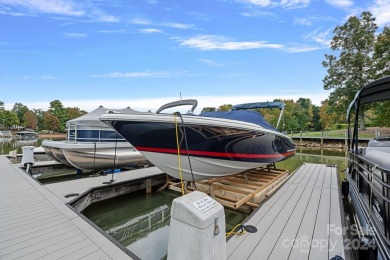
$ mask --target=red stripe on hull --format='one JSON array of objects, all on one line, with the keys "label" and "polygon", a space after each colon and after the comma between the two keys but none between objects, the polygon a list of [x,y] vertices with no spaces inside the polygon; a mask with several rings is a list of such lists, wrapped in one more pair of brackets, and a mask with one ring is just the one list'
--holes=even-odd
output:
[{"label": "red stripe on hull", "polygon": [[[247,158],[249,159],[260,158],[264,159],[269,158],[277,158],[286,157],[295,154],[295,151],[288,152],[280,154],[245,154],[229,153],[215,152],[203,151],[189,150],[188,152],[190,155],[209,156],[217,157],[236,158]],[[177,154],[177,149],[157,148],[143,147],[137,146],[139,147],[135,147],[140,151],[151,152],[166,153],[173,154]],[[182,155],[187,155],[187,151],[188,150],[181,150],[180,153]]]}]

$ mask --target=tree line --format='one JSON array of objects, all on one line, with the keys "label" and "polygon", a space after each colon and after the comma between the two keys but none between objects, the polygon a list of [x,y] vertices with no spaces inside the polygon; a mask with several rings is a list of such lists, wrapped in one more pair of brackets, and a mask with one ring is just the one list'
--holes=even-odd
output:
[{"label": "tree line", "polygon": [[[273,101],[283,101],[286,105],[284,119],[284,131],[296,131],[338,129],[345,127],[345,119],[347,108],[359,89],[370,81],[390,75],[390,27],[385,26],[381,32],[377,32],[378,28],[374,18],[370,12],[362,12],[360,16],[351,16],[344,25],[336,26],[333,32],[333,37],[329,46],[334,54],[325,54],[325,58],[322,62],[322,66],[326,69],[327,73],[323,80],[323,86],[325,90],[333,90],[327,99],[322,102],[320,106],[313,105],[311,100],[306,98],[300,98],[296,101],[278,99]],[[76,107],[66,109],[59,100],[50,101],[50,107],[47,112],[40,109],[31,109],[20,103],[16,103],[11,111],[4,110],[4,103],[0,101],[0,126],[7,128],[19,126],[36,130],[65,131],[67,121],[85,114],[86,112]],[[361,126],[367,125],[376,126],[390,126],[390,101],[385,101],[374,105],[365,106],[365,116],[361,115]],[[279,114],[277,110],[263,109],[260,111],[268,122],[275,125]],[[218,107],[205,107],[202,112],[209,111],[223,111],[230,110],[232,104],[225,104]]]},{"label": "tree line", "polygon": [[20,127],[36,131],[47,130],[50,132],[66,132],[66,122],[79,117],[87,113],[87,112],[77,107],[64,107],[60,100],[55,100],[51,102],[48,110],[44,111],[41,109],[30,109],[21,103],[15,103],[11,110],[4,110],[4,102],[0,101],[0,127],[7,129],[15,129]]}]

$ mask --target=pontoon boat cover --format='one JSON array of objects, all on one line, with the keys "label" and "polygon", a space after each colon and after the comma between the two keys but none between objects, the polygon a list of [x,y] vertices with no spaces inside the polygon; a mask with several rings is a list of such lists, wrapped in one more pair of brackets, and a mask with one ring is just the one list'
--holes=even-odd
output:
[{"label": "pontoon boat cover", "polygon": [[231,110],[242,110],[247,109],[264,108],[277,108],[282,109],[285,107],[285,103],[281,102],[258,102],[254,103],[250,103],[234,105]]},{"label": "pontoon boat cover", "polygon": [[363,104],[385,100],[390,100],[390,76],[388,76],[371,82],[364,86],[362,88],[359,92],[357,92],[354,99],[350,104],[347,111],[347,121],[348,123],[350,119],[350,115],[353,110],[351,109],[354,107],[356,111],[356,107]]},{"label": "pontoon boat cover", "polygon": [[111,109],[101,106],[96,109],[92,111],[89,113],[77,118],[70,120],[66,122],[66,128],[70,125],[85,126],[110,128],[108,125],[103,122],[99,120],[99,117],[109,111],[114,111],[120,113],[130,114],[132,113],[136,114],[143,113],[132,109],[128,107],[124,109]]},{"label": "pontoon boat cover", "polygon": [[247,122],[259,125],[267,129],[268,129],[279,132],[278,130],[273,127],[265,120],[261,114],[254,111],[244,110],[236,110],[232,111],[222,111],[208,112],[202,113],[198,116],[222,118]]}]

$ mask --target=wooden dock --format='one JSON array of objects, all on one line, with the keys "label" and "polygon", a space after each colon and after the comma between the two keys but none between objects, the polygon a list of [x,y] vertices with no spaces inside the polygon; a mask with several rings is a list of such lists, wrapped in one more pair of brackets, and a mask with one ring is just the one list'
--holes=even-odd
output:
[{"label": "wooden dock", "polygon": [[[52,191],[40,184],[20,169],[17,164],[11,164],[4,155],[0,157],[0,259],[101,259],[132,259],[131,253],[126,252],[104,235],[89,224],[65,204],[66,200],[62,199],[63,195],[68,192],[81,192],[88,187],[86,183],[77,187],[71,183],[72,189],[62,189],[57,185],[51,185]],[[91,182],[102,182],[111,180],[111,175],[86,179],[85,182],[90,182],[88,186],[95,185]],[[149,174],[158,171],[154,168],[144,169]],[[123,177],[119,174],[113,177],[119,181]],[[138,175],[126,174],[137,179]]]},{"label": "wooden dock", "polygon": [[345,259],[343,243],[341,213],[337,169],[323,164],[304,164],[290,178],[269,200],[262,204],[258,211],[251,217],[247,224],[257,226],[257,232],[233,236],[227,243],[228,259],[275,259],[279,260],[288,259],[301,259],[328,260],[337,254]]}]

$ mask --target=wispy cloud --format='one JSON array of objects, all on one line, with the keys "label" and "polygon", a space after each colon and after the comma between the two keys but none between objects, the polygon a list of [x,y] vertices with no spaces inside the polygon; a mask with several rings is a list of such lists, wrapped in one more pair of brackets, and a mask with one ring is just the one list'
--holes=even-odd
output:
[{"label": "wispy cloud", "polygon": [[121,20],[119,18],[112,15],[107,14],[98,8],[81,2],[77,2],[72,0],[49,0],[51,1],[43,0],[0,0],[0,2],[3,6],[3,10],[0,10],[0,13],[14,16],[33,15],[41,13],[48,14],[52,14],[75,17],[86,17],[91,19],[95,21],[104,22],[117,22]]},{"label": "wispy cloud", "polygon": [[269,6],[271,4],[271,0],[236,0],[237,2],[248,3],[250,4],[259,6],[264,7]]},{"label": "wispy cloud", "polygon": [[183,71],[175,70],[169,70],[167,71],[153,71],[133,72],[114,72],[106,74],[94,75],[92,75],[92,77],[101,78],[162,78],[175,77],[185,73]]},{"label": "wispy cloud", "polygon": [[[304,8],[310,5],[310,0],[282,0],[278,1],[264,0],[236,0],[236,2],[247,4],[260,7],[279,7],[277,6],[287,9],[289,9]],[[245,14],[249,14],[251,13],[247,13]]]},{"label": "wispy cloud", "polygon": [[325,31],[321,31],[321,29],[317,29],[313,31],[304,35],[304,39],[310,41],[315,42],[325,47],[329,47],[331,41],[332,35],[331,36],[332,30],[333,29],[329,29]]},{"label": "wispy cloud", "polygon": [[65,37],[70,38],[83,38],[87,37],[87,34],[81,33],[65,33],[65,35],[64,33]]},{"label": "wispy cloud", "polygon": [[300,25],[311,26],[313,24],[313,20],[311,18],[307,17],[300,17],[302,18],[295,17],[294,20],[294,24]]},{"label": "wispy cloud", "polygon": [[145,28],[147,29],[139,29],[138,32],[146,34],[160,33],[164,32],[162,30],[150,28]]},{"label": "wispy cloud", "polygon": [[224,64],[216,62],[216,61],[205,59],[196,59],[199,61],[208,65],[212,67],[224,67]]},{"label": "wispy cloud", "polygon": [[135,18],[130,21],[131,24],[140,25],[156,26],[161,27],[166,27],[180,29],[188,29],[194,27],[194,25],[188,24],[179,23],[163,22],[154,22],[154,21],[142,18]]},{"label": "wispy cloud", "polygon": [[376,23],[380,26],[390,25],[390,0],[375,0],[370,8],[371,13],[376,17]]},{"label": "wispy cloud", "polygon": [[179,42],[180,47],[181,46],[203,50],[207,51],[208,50],[244,50],[265,48],[278,49],[284,48],[282,44],[275,44],[264,41],[235,41],[222,36],[208,35],[200,35],[184,39],[185,38],[172,38]]},{"label": "wispy cloud", "polygon": [[303,45],[297,44],[292,44],[288,46],[286,46],[285,51],[289,53],[294,53],[309,52],[314,51],[320,49],[320,47],[318,46]]},{"label": "wispy cloud", "polygon": [[283,0],[278,4],[282,7],[288,9],[306,8],[310,4],[310,0]]},{"label": "wispy cloud", "polygon": [[331,5],[335,7],[341,8],[345,8],[352,7],[354,3],[353,0],[326,0],[324,1]]},{"label": "wispy cloud", "polygon": [[66,15],[75,16],[81,16],[85,15],[85,11],[72,1],[64,0],[53,0],[49,1],[45,0],[0,0],[0,4],[1,4],[18,8],[26,9],[32,12],[41,13],[46,13]]},{"label": "wispy cloud", "polygon": [[320,36],[322,34],[318,33],[316,38],[307,38],[311,41],[313,41],[318,45],[313,45],[293,43],[283,44],[270,43],[266,41],[236,41],[229,39],[225,37],[212,35],[202,35],[191,37],[186,39],[180,38],[172,38],[177,41],[178,41],[180,46],[198,49],[204,51],[224,51],[241,50],[264,49],[273,49],[283,51],[288,53],[307,52],[317,50],[323,48],[324,40]]},{"label": "wispy cloud", "polygon": [[255,9],[251,8],[247,10],[249,11],[242,12],[241,15],[248,17],[262,17],[273,18],[277,18],[278,16],[271,12],[261,10],[257,9]]}]

